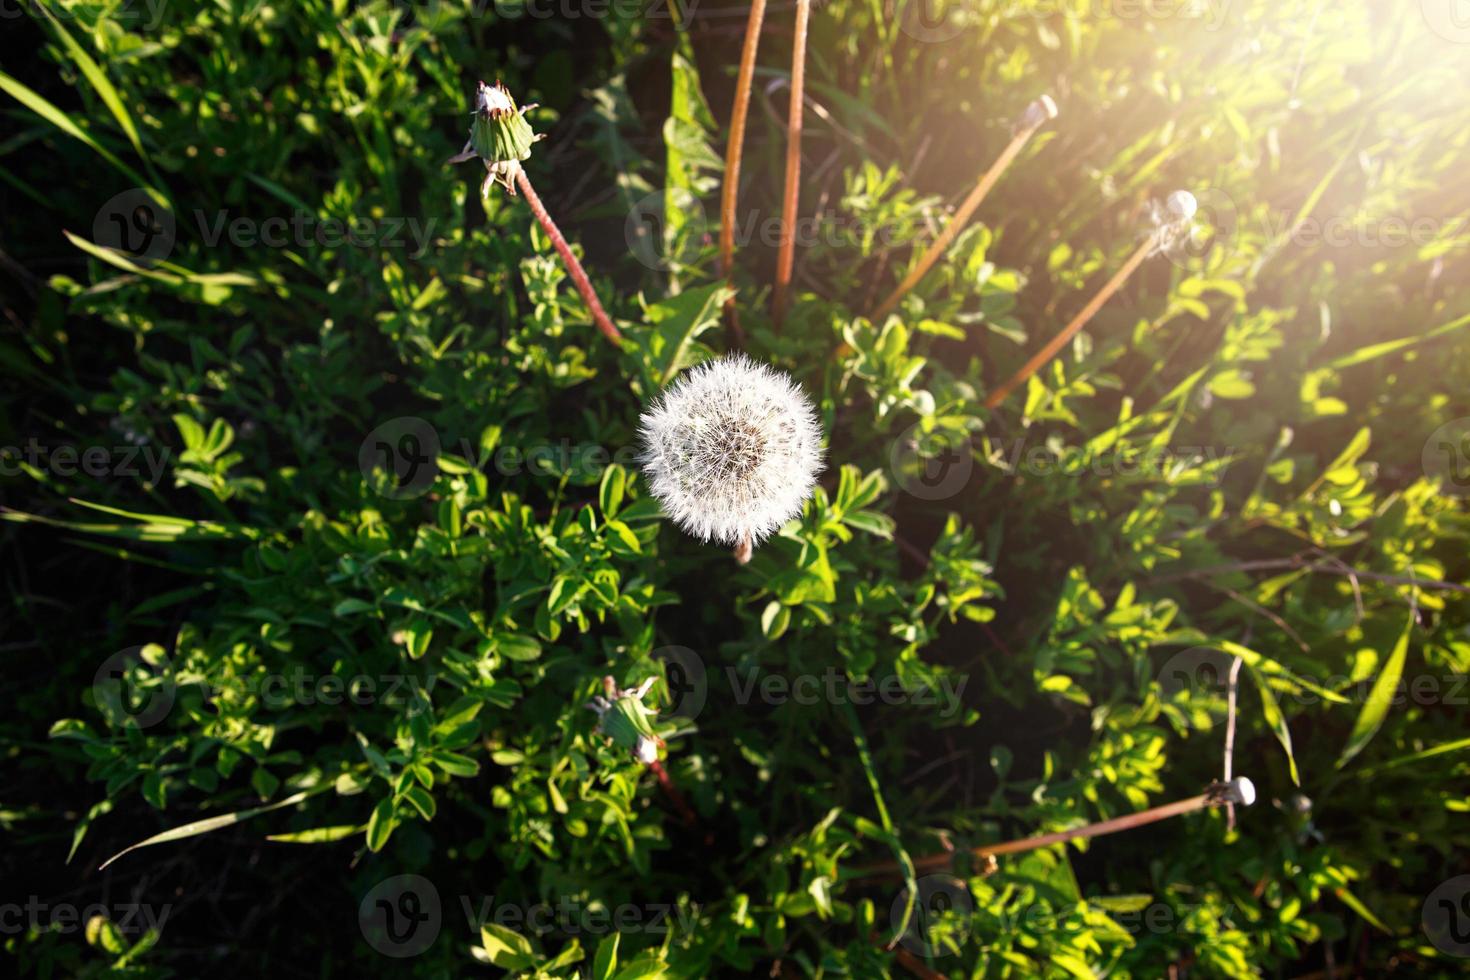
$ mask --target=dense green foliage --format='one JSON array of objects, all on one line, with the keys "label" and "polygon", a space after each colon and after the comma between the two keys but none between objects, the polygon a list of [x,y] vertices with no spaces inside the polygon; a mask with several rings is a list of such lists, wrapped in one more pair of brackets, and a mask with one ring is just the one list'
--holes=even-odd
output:
[{"label": "dense green foliage", "polygon": [[[639,408],[683,369],[734,344],[714,263],[722,149],[744,6],[326,2],[57,0],[8,19],[0,85],[4,333],[0,335],[4,610],[0,902],[102,905],[115,924],[3,919],[5,952],[27,976],[458,975],[497,966],[554,976],[881,975],[1148,977],[1451,972],[1465,963],[1420,927],[1426,897],[1464,868],[1470,788],[1467,508],[1470,412],[1469,50],[1414,4],[1241,3],[1168,7],[967,1],[936,22],[869,0],[824,4],[813,11],[796,302],[780,331],[766,315],[782,152],[790,9],[769,10],[743,176],[735,304],[748,352],[791,372],[820,407],[828,470],[804,513],[741,567],[665,522],[636,473]],[[502,78],[542,134],[526,167],[626,337],[621,350],[603,340],[523,200],[496,189],[481,202],[479,168],[444,166],[465,143],[475,82]],[[863,874],[863,867],[1077,826],[1197,794],[1223,771],[1228,671],[1240,662],[1233,766],[1261,791],[1252,809],[1207,809],[1147,828],[922,877],[914,903],[903,875]],[[1150,258],[1062,355],[993,411],[983,399],[1087,301],[1148,232],[1154,204],[1178,187],[1200,199],[1201,243]],[[943,261],[886,321],[866,319],[1043,92],[1060,106]],[[668,784],[602,735],[586,705],[607,676],[629,689],[650,677]],[[405,873],[431,883],[441,907],[436,941],[411,957],[359,919]],[[156,930],[118,922],[126,902],[169,913]],[[154,834],[217,816],[214,824],[103,862]]]}]

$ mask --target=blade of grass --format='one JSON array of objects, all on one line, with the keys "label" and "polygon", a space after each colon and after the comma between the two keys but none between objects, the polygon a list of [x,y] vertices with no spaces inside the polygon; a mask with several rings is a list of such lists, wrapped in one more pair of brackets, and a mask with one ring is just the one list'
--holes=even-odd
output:
[{"label": "blade of grass", "polygon": [[888,838],[888,842],[894,853],[906,885],[907,898],[904,911],[891,940],[884,947],[892,950],[908,930],[918,896],[917,878],[913,861],[903,846],[890,817],[875,770],[867,741],[851,703],[845,699],[842,704],[843,714],[850,730],[858,757],[873,796],[880,824]]},{"label": "blade of grass", "polygon": [[167,195],[150,185],[149,181],[100,144],[64,112],[46,99],[5,72],[0,71],[0,89],[15,99],[28,109],[66,134],[86,145],[141,188],[161,206],[171,207]]},{"label": "blade of grass", "polygon": [[139,133],[118,92],[97,63],[91,57],[69,34],[59,20],[46,5],[38,3],[37,7],[49,21],[69,54],[81,72],[128,138],[139,158],[147,165],[151,165],[142,143]]},{"label": "blade of grass", "polygon": [[126,854],[144,847],[185,839],[207,833],[242,822],[262,814],[297,804],[320,792],[333,788],[334,783],[328,782],[319,786],[298,792],[274,803],[192,822],[155,835],[126,848],[104,861],[97,869],[101,871]]}]

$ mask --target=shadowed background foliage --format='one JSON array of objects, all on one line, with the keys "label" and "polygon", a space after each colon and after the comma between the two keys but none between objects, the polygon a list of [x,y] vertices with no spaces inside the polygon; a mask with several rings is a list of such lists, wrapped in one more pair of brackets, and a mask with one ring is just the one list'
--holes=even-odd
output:
[{"label": "shadowed background foliage", "polygon": [[[1441,2],[1357,2],[821,4],[812,14],[795,304],[779,332],[768,319],[789,85],[791,7],[767,10],[737,214],[736,306],[750,353],[790,372],[820,407],[829,466],[807,511],[741,568],[660,520],[631,454],[640,406],[683,368],[733,346],[715,266],[721,152],[746,6],[703,3],[46,2],[3,9],[0,129],[0,454],[0,639],[9,709],[0,716],[0,943],[24,976],[450,976],[497,968],[548,975],[1330,976],[1451,973],[1463,967],[1470,894],[1466,495],[1470,493],[1470,190],[1469,36]],[[477,169],[443,164],[463,146],[475,82],[501,78],[547,136],[526,166],[628,341],[605,343],[520,198],[480,195]],[[1221,810],[909,883],[863,867],[1081,825],[1198,793],[1225,764],[1226,676],[1240,659],[1234,765],[1261,793],[1230,829]],[[992,411],[983,400],[1082,305],[1149,232],[1155,204],[1180,187],[1201,203],[1194,241],[1146,262],[1065,352]],[[867,319],[1042,93],[1060,106],[941,262],[885,321]],[[629,688],[652,676],[669,785],[597,735],[587,702],[607,674]],[[233,821],[104,861],[155,833],[230,813]],[[373,910],[418,913],[432,890],[440,908],[417,933]],[[896,684],[894,703],[847,693],[846,681]],[[813,704],[779,695],[802,677],[824,679]]]}]

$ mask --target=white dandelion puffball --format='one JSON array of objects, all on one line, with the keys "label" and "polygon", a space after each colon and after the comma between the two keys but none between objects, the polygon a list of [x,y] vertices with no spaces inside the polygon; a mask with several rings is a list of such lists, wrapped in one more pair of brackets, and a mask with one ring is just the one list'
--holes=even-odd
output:
[{"label": "white dandelion puffball", "polygon": [[821,431],[811,402],[790,376],[740,354],[707,361],[687,372],[641,415],[642,465],[652,493],[667,515],[690,535],[747,550],[799,514],[821,468]]}]

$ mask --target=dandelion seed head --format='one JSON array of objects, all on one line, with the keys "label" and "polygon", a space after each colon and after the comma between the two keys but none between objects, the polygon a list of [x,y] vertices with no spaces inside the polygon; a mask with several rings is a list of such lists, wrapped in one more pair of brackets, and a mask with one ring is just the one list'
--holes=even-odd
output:
[{"label": "dandelion seed head", "polygon": [[821,432],[813,407],[801,389],[786,374],[739,354],[705,362],[687,372],[641,415],[642,465],[652,493],[670,519],[696,538],[735,546],[746,540],[757,544],[799,513],[821,469]]}]

